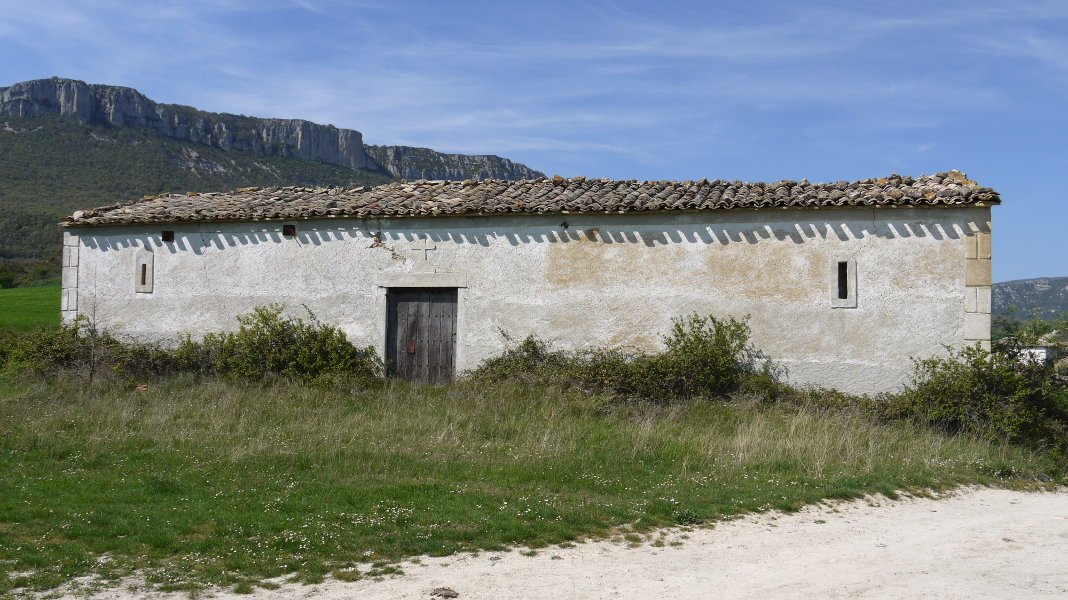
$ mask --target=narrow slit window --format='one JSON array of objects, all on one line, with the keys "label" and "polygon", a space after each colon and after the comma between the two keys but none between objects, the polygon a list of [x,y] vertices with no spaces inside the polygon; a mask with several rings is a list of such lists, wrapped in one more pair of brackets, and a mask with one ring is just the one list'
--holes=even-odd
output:
[{"label": "narrow slit window", "polygon": [[838,283],[838,300],[847,300],[849,297],[848,274],[848,261],[840,261],[837,263]]},{"label": "narrow slit window", "polygon": [[153,253],[147,250],[141,250],[137,252],[135,260],[135,268],[134,285],[136,293],[153,293],[153,279],[154,257]]},{"label": "narrow slit window", "polygon": [[852,258],[841,259],[835,257],[829,264],[830,269],[828,281],[830,303],[833,308],[857,308],[857,268],[856,261]]}]

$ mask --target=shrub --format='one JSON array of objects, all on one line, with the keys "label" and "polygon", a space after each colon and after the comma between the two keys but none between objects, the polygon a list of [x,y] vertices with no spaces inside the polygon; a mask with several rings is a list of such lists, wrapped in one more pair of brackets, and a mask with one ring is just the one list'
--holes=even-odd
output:
[{"label": "shrub", "polygon": [[193,370],[210,370],[246,377],[259,377],[270,374],[301,377],[315,377],[326,374],[348,373],[361,378],[375,378],[381,375],[381,364],[373,348],[358,348],[351,344],[340,329],[319,323],[311,314],[312,322],[282,317],[283,305],[256,308],[251,314],[237,317],[241,327],[235,332],[207,335],[201,343],[185,339],[174,352],[184,367]]},{"label": "shrub", "polygon": [[[574,360],[572,356],[564,352],[551,350],[548,343],[533,336],[529,336],[500,355],[486,360],[476,369],[468,374],[472,379],[490,382],[499,382],[513,379],[531,382],[539,380],[549,383],[558,383],[567,379]],[[510,342],[514,341],[504,331],[500,333]],[[546,382],[545,377],[550,377]]]},{"label": "shrub", "polygon": [[162,375],[176,371],[177,363],[171,351],[158,344],[120,341],[107,333],[95,330],[83,319],[70,324],[19,334],[8,333],[0,342],[4,349],[0,353],[0,370],[10,375],[24,374],[45,375],[61,371],[81,371],[91,380],[100,375],[109,373],[135,376]]},{"label": "shrub", "polygon": [[994,439],[1005,439],[1034,446],[1053,447],[1068,451],[1068,412],[1064,399],[1066,392],[1063,382],[1059,381],[1052,366],[1023,361],[1013,352],[989,352],[977,346],[955,351],[947,358],[935,358],[917,361],[913,380],[903,393],[889,398],[885,410],[890,418],[913,418],[952,432],[966,431]]},{"label": "shrub", "polygon": [[80,323],[53,328],[44,328],[31,332],[19,334],[7,332],[0,341],[0,365],[9,373],[28,371],[37,374],[48,372],[64,366],[74,366],[85,354],[85,339],[79,335]]},{"label": "shrub", "polygon": [[746,321],[693,315],[674,320],[671,332],[664,339],[665,350],[656,354],[618,349],[594,349],[575,352],[553,351],[545,341],[529,337],[500,356],[487,361],[470,375],[476,379],[496,381],[513,378],[572,386],[591,393],[607,393],[623,398],[663,401],[695,397],[714,397],[737,390],[750,378],[760,379],[762,385],[775,386],[774,375],[757,363],[762,356],[749,346],[750,329]]},{"label": "shrub", "polygon": [[270,375],[311,378],[327,374],[342,374],[364,380],[380,377],[382,371],[380,362],[373,348],[357,348],[350,343],[339,329],[318,322],[282,317],[283,306],[272,305],[238,318],[240,326],[236,332],[208,335],[200,343],[186,336],[175,346],[119,340],[92,327],[84,319],[56,328],[48,328],[24,334],[5,334],[0,341],[0,368],[8,374],[29,373],[40,375],[65,370],[74,370],[86,373],[90,379],[104,373],[140,377],[186,372],[204,375],[223,374],[254,378]]},{"label": "shrub", "polygon": [[667,351],[656,356],[650,373],[666,395],[677,398],[682,397],[720,395],[737,389],[744,375],[756,372],[756,359],[758,355],[749,345],[751,330],[747,322],[729,318],[725,320],[692,315],[686,318],[675,320],[670,334],[664,338]]}]

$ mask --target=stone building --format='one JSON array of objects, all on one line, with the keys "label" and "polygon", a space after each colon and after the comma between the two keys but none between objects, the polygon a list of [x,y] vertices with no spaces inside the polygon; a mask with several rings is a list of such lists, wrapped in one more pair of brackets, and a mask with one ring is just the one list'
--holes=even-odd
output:
[{"label": "stone building", "polygon": [[694,313],[750,318],[754,344],[786,369],[789,381],[862,393],[899,388],[911,370],[911,358],[942,354],[945,347],[989,343],[991,298],[991,206],[1001,203],[998,194],[954,172],[916,178],[901,176],[826,184],[786,181],[768,184],[721,181],[616,181],[578,178],[516,181],[419,181],[356,189],[290,187],[162,196],[75,213],[64,222],[63,317],[70,321],[80,312],[115,334],[162,341],[236,327],[235,317],[261,304],[284,303],[297,316],[307,307],[322,321],[339,326],[354,343],[376,347],[402,377],[440,382],[502,352],[508,345],[502,331],[517,339],[534,334],[561,348],[609,346],[656,350],[673,317]]}]

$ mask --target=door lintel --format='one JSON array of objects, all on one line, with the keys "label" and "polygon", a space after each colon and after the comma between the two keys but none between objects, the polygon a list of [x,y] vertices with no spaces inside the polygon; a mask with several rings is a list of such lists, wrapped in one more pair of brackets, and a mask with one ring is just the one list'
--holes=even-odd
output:
[{"label": "door lintel", "polygon": [[377,286],[381,288],[467,288],[467,273],[389,273],[378,276]]}]

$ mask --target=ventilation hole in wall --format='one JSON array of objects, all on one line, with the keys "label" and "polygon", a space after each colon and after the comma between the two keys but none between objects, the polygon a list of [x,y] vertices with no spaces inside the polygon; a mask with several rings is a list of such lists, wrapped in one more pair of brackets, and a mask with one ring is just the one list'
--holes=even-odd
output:
[{"label": "ventilation hole in wall", "polygon": [[140,285],[144,286],[147,285],[147,264],[141,264],[140,277]]},{"label": "ventilation hole in wall", "polygon": [[838,298],[842,300],[848,299],[849,295],[848,290],[848,262],[844,261],[840,261],[838,264]]},{"label": "ventilation hole in wall", "polygon": [[162,232],[162,242],[174,242],[175,232],[166,230]]},{"label": "ventilation hole in wall", "polygon": [[282,226],[282,230],[283,236],[288,237],[296,237],[296,226],[293,224],[287,224]]}]

